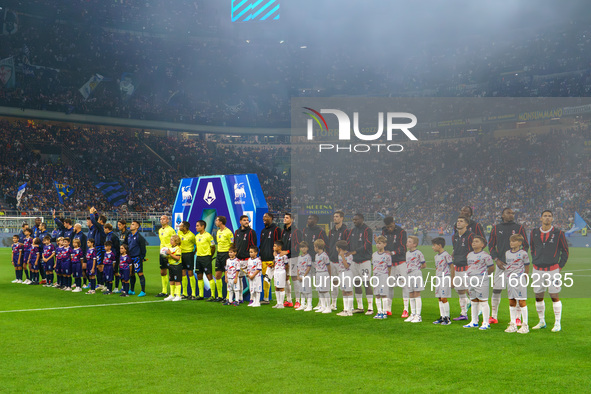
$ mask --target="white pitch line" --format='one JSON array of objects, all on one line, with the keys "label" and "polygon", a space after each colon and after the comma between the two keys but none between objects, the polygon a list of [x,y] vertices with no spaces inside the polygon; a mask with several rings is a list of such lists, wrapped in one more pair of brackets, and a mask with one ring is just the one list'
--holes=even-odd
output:
[{"label": "white pitch line", "polygon": [[28,312],[33,311],[59,310],[69,309],[84,308],[96,307],[117,306],[121,305],[142,304],[150,303],[165,302],[162,300],[156,300],[154,301],[145,301],[135,302],[117,303],[107,304],[85,305],[62,307],[42,308],[32,309],[14,310],[10,310],[0,311],[0,313]]}]

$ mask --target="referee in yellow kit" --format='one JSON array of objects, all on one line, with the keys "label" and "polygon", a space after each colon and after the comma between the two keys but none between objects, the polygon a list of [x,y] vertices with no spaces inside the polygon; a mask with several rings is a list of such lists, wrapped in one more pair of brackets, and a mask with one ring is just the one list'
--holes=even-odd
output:
[{"label": "referee in yellow kit", "polygon": [[196,231],[197,233],[195,237],[196,241],[197,256],[195,262],[195,270],[197,273],[197,280],[199,291],[199,296],[195,299],[200,300],[204,300],[204,286],[203,275],[205,274],[209,282],[213,295],[213,290],[215,287],[215,282],[211,273],[212,271],[212,257],[215,250],[215,242],[213,236],[209,233],[205,231],[207,224],[204,220],[199,220],[196,224]]},{"label": "referee in yellow kit", "polygon": [[[182,255],[181,254],[182,276],[182,299],[196,300],[196,284],[193,271],[194,269],[196,242],[195,234],[190,231],[190,222],[184,221],[180,224],[178,234],[181,240],[180,246]],[[191,296],[188,295],[188,286],[189,282],[186,278],[188,273],[192,292]]]},{"label": "referee in yellow kit", "polygon": [[[211,291],[211,297],[207,300],[219,302],[223,301],[223,296],[222,291],[223,287],[223,283],[221,279],[225,271],[226,260],[228,259],[228,252],[230,248],[234,243],[234,235],[231,230],[226,227],[227,219],[223,216],[218,216],[215,220],[215,225],[219,228],[216,235],[217,245],[217,254],[215,266],[215,287],[210,285]],[[217,297],[215,297],[215,290],[217,287]]]},{"label": "referee in yellow kit", "polygon": [[[169,224],[169,217],[163,214],[160,219],[161,227],[158,232],[159,237],[160,241],[160,249],[165,248],[171,248],[170,238],[177,233],[175,231]],[[162,287],[162,291],[155,297],[165,297],[168,295],[167,291],[169,282],[168,273],[168,256],[164,256],[160,255],[159,264],[160,264]]]}]

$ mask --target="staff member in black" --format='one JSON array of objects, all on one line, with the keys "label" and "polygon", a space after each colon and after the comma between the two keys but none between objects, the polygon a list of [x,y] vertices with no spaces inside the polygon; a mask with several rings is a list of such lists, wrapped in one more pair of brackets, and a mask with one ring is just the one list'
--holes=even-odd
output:
[{"label": "staff member in black", "polygon": [[[498,323],[498,309],[501,299],[501,291],[507,288],[507,280],[505,273],[506,252],[510,249],[510,237],[515,234],[522,235],[524,240],[522,246],[524,251],[528,251],[529,247],[525,227],[514,222],[515,212],[508,207],[503,209],[501,216],[502,220],[500,223],[494,225],[491,231],[488,244],[490,254],[496,264],[493,282],[493,292],[491,302],[491,315],[489,319],[489,324],[494,324]],[[517,302],[517,316],[521,316],[521,310]],[[518,317],[516,325],[520,325],[520,321]]]},{"label": "staff member in black", "polygon": [[459,302],[461,311],[460,316],[453,319],[454,321],[467,320],[468,298],[466,293],[468,288],[467,280],[467,256],[472,250],[472,242],[475,234],[468,230],[468,226],[470,219],[464,216],[459,216],[456,222],[457,231],[452,235],[453,253],[452,255],[455,268],[455,276],[461,278],[461,283],[457,285],[453,285],[459,296]]},{"label": "staff member in black", "polygon": [[316,254],[312,246],[317,239],[322,239],[327,245],[328,241],[326,235],[324,231],[321,227],[317,225],[319,218],[317,215],[313,214],[308,216],[307,222],[307,226],[302,231],[302,237],[304,241],[310,245],[309,253],[314,261]]},{"label": "staff member in black", "polygon": [[265,213],[263,216],[263,222],[265,226],[260,232],[259,249],[259,256],[261,259],[262,264],[263,286],[264,293],[261,304],[269,304],[269,296],[271,284],[273,277],[273,271],[274,261],[273,248],[274,242],[281,239],[281,234],[280,230],[275,223],[273,223],[274,216],[270,213]]},{"label": "staff member in black", "polygon": [[531,277],[532,285],[536,300],[536,308],[540,321],[533,329],[542,329],[546,327],[545,316],[544,292],[547,290],[552,300],[555,319],[555,324],[551,332],[556,332],[561,331],[561,324],[562,304],[559,298],[559,294],[561,290],[561,280],[560,271],[564,268],[569,256],[569,251],[564,232],[552,225],[553,221],[553,213],[549,209],[542,212],[541,218],[542,226],[531,231],[530,239],[531,255],[533,270]]},{"label": "staff member in black", "polygon": [[[373,315],[373,289],[370,283],[370,278],[372,274],[371,262],[373,251],[372,243],[373,233],[371,229],[364,222],[364,216],[359,213],[353,217],[354,226],[349,233],[348,243],[349,251],[345,256],[352,255],[354,263],[352,267],[351,266],[353,277],[361,277],[365,290],[368,303],[368,310],[365,315]],[[357,301],[357,309],[353,310],[353,313],[364,313],[361,286],[355,286],[355,297]]]},{"label": "staff member in black", "polygon": [[130,229],[131,230],[127,238],[127,242],[129,249],[129,255],[133,266],[132,275],[130,281],[130,290],[128,294],[133,295],[135,294],[134,288],[136,280],[135,275],[136,272],[139,277],[141,288],[141,293],[137,296],[145,296],[145,278],[143,272],[143,262],[145,261],[146,251],[146,242],[143,236],[139,233],[140,223],[135,220],[131,222]]},{"label": "staff member in black", "polygon": [[283,243],[284,247],[281,253],[283,255],[287,255],[289,259],[289,278],[286,283],[285,292],[286,300],[284,303],[284,307],[298,307],[301,305],[296,301],[296,305],[293,305],[292,300],[291,283],[295,283],[297,276],[297,259],[299,252],[298,246],[301,241],[301,232],[298,230],[293,222],[293,218],[291,213],[284,213],[284,227],[280,235],[280,239]]},{"label": "staff member in black", "polygon": [[[389,287],[388,296],[386,299],[386,304],[384,308],[388,316],[392,316],[391,308],[394,295],[394,288],[398,282],[398,277],[407,277],[406,252],[407,235],[406,231],[396,224],[393,217],[389,216],[389,217],[384,218],[384,227],[382,227],[382,236],[386,237],[387,243],[385,249],[386,252],[390,253],[392,262],[391,277],[393,277],[395,286]],[[408,293],[405,302],[405,306],[408,298]],[[373,240],[377,239],[376,235]],[[400,280],[400,284],[402,284],[402,280]]]},{"label": "staff member in black", "polygon": [[251,246],[257,246],[257,236],[255,231],[250,226],[250,218],[246,215],[242,215],[240,218],[241,227],[236,230],[234,234],[234,245],[237,249],[236,258],[241,261],[240,280],[240,287],[239,302],[242,303],[243,299],[244,281],[246,265],[249,258],[249,250]]}]

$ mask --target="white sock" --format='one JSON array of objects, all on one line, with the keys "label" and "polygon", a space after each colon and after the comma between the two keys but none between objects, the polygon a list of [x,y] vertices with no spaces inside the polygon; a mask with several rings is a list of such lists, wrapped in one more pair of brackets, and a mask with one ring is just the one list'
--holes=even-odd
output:
[{"label": "white sock", "polygon": [[254,292],[254,301],[253,305],[258,306],[260,305],[260,292]]},{"label": "white sock", "polygon": [[497,319],[498,313],[498,309],[501,299],[501,293],[494,293],[493,291],[492,300],[491,298],[492,313],[492,317],[496,319]]},{"label": "white sock", "polygon": [[278,299],[278,303],[279,305],[283,305],[285,298],[285,291],[278,291],[277,293]]},{"label": "white sock", "polygon": [[363,304],[363,298],[362,294],[356,294],[355,296],[357,303],[358,309],[364,309]]},{"label": "white sock", "polygon": [[312,307],[312,296],[310,293],[307,298],[307,307],[308,305],[311,309]]},{"label": "white sock", "polygon": [[450,304],[449,302],[445,302],[444,305],[444,313],[445,313],[444,317],[450,317]]},{"label": "white sock", "polygon": [[510,324],[515,325],[516,323],[516,319],[517,315],[516,311],[516,307],[514,307],[510,306]]},{"label": "white sock", "polygon": [[473,302],[472,304],[471,311],[472,317],[471,324],[476,324],[476,326],[479,322],[479,316],[478,318],[479,312],[479,302]]},{"label": "white sock", "polygon": [[337,306],[337,302],[339,293],[339,288],[335,286],[331,291],[332,306],[335,307]]},{"label": "white sock", "polygon": [[378,314],[382,314],[382,298],[378,297],[377,299],[376,297],[376,302],[377,312]]},{"label": "white sock", "polygon": [[323,292],[324,309],[330,308],[330,294],[329,292],[325,292],[324,294]]},{"label": "white sock", "polygon": [[521,314],[521,308],[519,304],[519,301],[517,301],[516,310],[516,317],[519,318]]},{"label": "white sock", "polygon": [[296,301],[300,301],[300,305],[304,303],[304,299],[301,292],[301,282],[299,281],[294,281],[294,289]]},{"label": "white sock", "polygon": [[416,313],[416,299],[414,298],[410,298],[410,314],[413,315]]},{"label": "white sock", "polygon": [[231,304],[233,301],[234,291],[229,291],[227,292],[228,296],[228,300]]},{"label": "white sock", "polygon": [[240,285],[239,289],[239,293],[237,294],[237,298],[235,298],[239,301],[242,301],[243,299],[243,278],[239,277],[238,280],[238,281]]},{"label": "white sock", "polygon": [[420,296],[419,296],[415,298],[416,314],[416,315],[421,316],[422,304],[422,300]]},{"label": "white sock", "polygon": [[544,301],[536,301],[536,308],[540,321],[541,322],[545,322],[545,305]]},{"label": "white sock", "polygon": [[444,305],[442,301],[439,301],[439,305],[440,315],[442,317],[446,316],[445,315]]},{"label": "white sock", "polygon": [[408,288],[406,286],[402,288],[402,293],[404,310],[409,311],[409,304],[410,300]]},{"label": "white sock", "polygon": [[348,303],[346,309],[348,312],[352,312],[353,308],[353,296],[347,296],[347,301]]},{"label": "white sock", "polygon": [[254,306],[255,302],[255,293],[252,289],[250,292],[250,298]]},{"label": "white sock", "polygon": [[555,325],[560,325],[561,323],[562,304],[561,301],[557,301],[559,302],[553,302],[553,308],[555,316]]},{"label": "white sock", "polygon": [[383,298],[382,301],[383,303],[384,313],[388,313],[389,311],[391,314],[392,299],[390,298]]},{"label": "white sock", "polygon": [[488,303],[488,300],[484,300],[484,302],[480,302],[477,304],[480,304],[479,307],[482,312],[483,316],[483,325],[487,325],[489,324],[490,312],[490,307]]},{"label": "white sock", "polygon": [[461,311],[461,315],[466,316],[467,314],[467,305],[469,301],[467,294],[466,295],[465,293],[460,295],[460,299],[459,299]]},{"label": "white sock", "polygon": [[368,306],[368,310],[373,310],[373,297],[374,299],[373,295],[367,295],[366,298],[367,296]]},{"label": "white sock", "polygon": [[286,281],[285,292],[285,296],[288,302],[291,303],[292,303],[292,299],[291,284],[289,281]]},{"label": "white sock", "polygon": [[525,307],[521,308],[520,307],[521,312],[521,316],[522,324],[524,325],[528,325],[528,309],[526,305]]}]

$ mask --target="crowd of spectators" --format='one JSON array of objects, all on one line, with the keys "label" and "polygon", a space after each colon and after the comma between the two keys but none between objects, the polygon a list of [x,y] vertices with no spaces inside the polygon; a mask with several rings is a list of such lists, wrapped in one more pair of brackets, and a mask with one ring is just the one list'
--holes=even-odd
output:
[{"label": "crowd of spectators", "polygon": [[[140,135],[99,127],[71,127],[42,124],[0,121],[0,140],[8,142],[4,149],[0,151],[0,187],[5,199],[0,199],[3,209],[10,208],[6,197],[13,202],[18,187],[26,182],[27,187],[18,209],[25,211],[46,211],[59,207],[63,210],[84,211],[93,205],[102,210],[122,209],[139,212],[171,212],[179,182],[182,177],[195,177],[207,175],[238,173],[257,173],[271,210],[283,210],[289,195],[289,178],[281,174],[274,161],[290,154],[284,149],[262,150],[256,147],[238,149],[210,147],[202,140],[180,140],[176,137]],[[112,206],[96,187],[99,182],[118,182],[129,193],[126,203],[119,207]],[[54,181],[71,187],[75,190],[71,198],[63,198],[63,206],[59,202]],[[152,151],[157,152],[160,157],[153,155]]]},{"label": "crowd of spectators", "polygon": [[473,207],[476,220],[488,226],[499,222],[502,209],[510,205],[516,212],[518,220],[530,228],[538,224],[541,211],[548,208],[554,211],[557,225],[570,229],[575,210],[585,217],[591,217],[591,168],[589,164],[589,145],[591,141],[591,130],[585,126],[552,130],[549,134],[531,134],[526,137],[494,138],[465,138],[461,140],[408,144],[403,154],[347,154],[332,152],[317,153],[318,148],[294,147],[292,166],[293,204],[297,206],[312,201],[350,212],[377,213],[383,216],[393,215],[408,228],[420,227],[430,229],[448,228],[455,220],[462,206],[467,205]]}]

